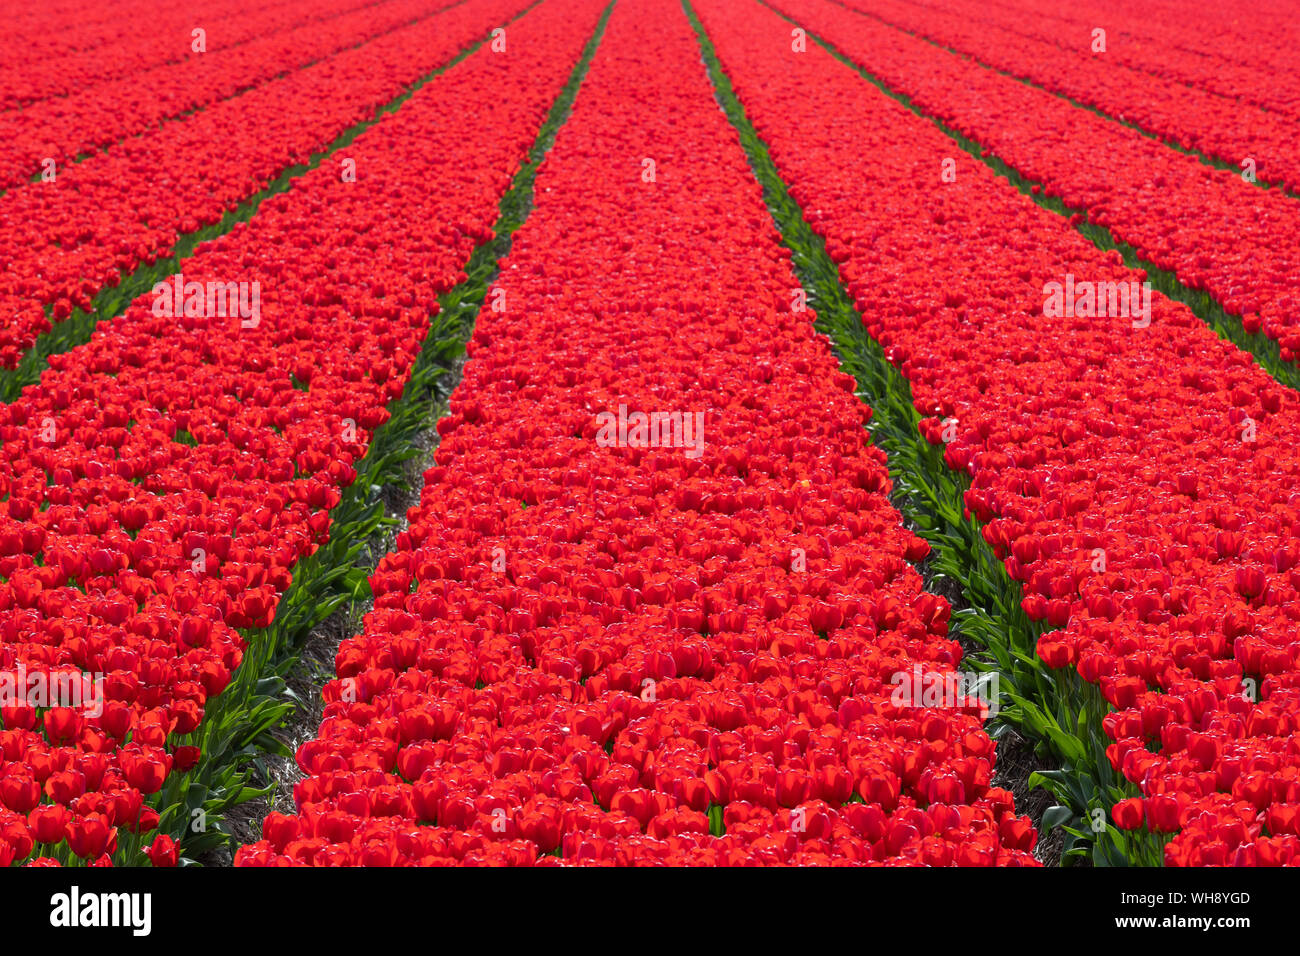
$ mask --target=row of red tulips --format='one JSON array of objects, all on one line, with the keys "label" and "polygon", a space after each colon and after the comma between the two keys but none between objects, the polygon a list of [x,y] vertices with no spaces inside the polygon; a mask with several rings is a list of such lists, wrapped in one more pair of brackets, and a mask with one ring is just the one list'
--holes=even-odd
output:
[{"label": "row of red tulips", "polygon": [[[519,232],[474,330],[469,359],[412,521],[370,580],[376,601],[361,634],[341,645],[319,735],[298,750],[297,815],[267,817],[261,842],[240,849],[238,865],[929,863],[1031,865],[1036,832],[991,779],[995,746],[980,726],[984,707],[970,694],[939,705],[899,696],[901,673],[954,678],[962,650],[947,635],[948,603],[925,590],[913,563],[928,553],[890,504],[887,465],[862,428],[868,412],[796,298],[798,284],[733,129],[721,113],[678,0],[618,4],[568,121],[538,174],[535,209]],[[678,417],[669,436],[637,432],[638,410]]]},{"label": "row of red tulips", "polygon": [[947,464],[972,476],[966,506],[1023,590],[1023,610],[1058,629],[1044,635],[1037,648],[1045,667],[1075,667],[1114,707],[1104,725],[1110,762],[1142,790],[1141,802],[1114,809],[1117,824],[1178,833],[1164,850],[1167,864],[1284,862],[1300,858],[1293,811],[1300,760],[1293,741],[1300,715],[1297,622],[1300,618],[1300,499],[1296,492],[1300,401],[1180,306],[1156,297],[1147,326],[1126,318],[1046,315],[1044,289],[1070,275],[1125,283],[1140,278],[974,160],[957,153],[955,181],[937,187],[931,172],[955,152],[950,138],[871,87],[819,47],[792,53],[789,22],[763,10],[739,21],[721,0],[703,0],[697,6],[744,106],[853,295],[869,331],[910,382],[925,438],[946,445]]},{"label": "row of red tulips", "polygon": [[[215,23],[204,28],[202,53],[191,50],[197,42],[187,30],[166,35],[167,41],[185,55],[178,61],[95,84],[80,86],[66,95],[0,115],[0,190],[23,185],[53,163],[56,177],[73,158],[98,150],[225,99],[407,25],[452,4],[456,0],[384,0],[380,3],[328,17],[328,6],[311,22],[286,31],[260,30],[244,38],[247,42],[216,50],[223,28]],[[222,140],[225,149],[241,145]]]},{"label": "row of red tulips", "polygon": [[[1186,0],[1160,0],[1117,5],[1101,2],[1042,3],[1035,0],[1010,0],[1004,3],[969,4],[964,0],[938,0],[928,5],[930,16],[938,15],[946,29],[953,25],[952,18],[959,17],[967,24],[985,24],[1024,38],[1053,44],[1062,49],[1092,55],[1092,30],[1106,30],[1106,62],[1296,117],[1300,115],[1300,89],[1295,79],[1300,66],[1296,43],[1300,36],[1286,3],[1264,3],[1234,10],[1231,17],[1223,17],[1219,10]],[[900,9],[890,6],[874,11],[889,18]]]},{"label": "row of red tulips", "polygon": [[[1300,248],[1290,238],[1300,234],[1300,204],[1280,192],[1259,190],[1230,172],[1215,169],[1139,133],[1034,88],[994,73],[867,17],[851,15],[832,0],[773,0],[772,5],[826,40],[914,104],[977,143],[1072,208],[1079,209],[1153,264],[1175,274],[1188,288],[1207,291],[1229,314],[1240,316],[1247,332],[1263,331],[1278,343],[1284,361],[1300,360],[1300,295],[1292,278],[1300,272]],[[929,177],[935,188],[943,188],[938,167]]]},{"label": "row of red tulips", "polygon": [[[330,533],[330,512],[392,399],[400,395],[440,295],[457,283],[472,249],[490,235],[497,207],[596,21],[599,0],[556,0],[514,24],[508,55],[482,50],[433,82],[351,144],[359,179],[344,184],[334,168],[319,168],[264,205],[256,220],[204,248],[186,264],[186,279],[231,278],[262,283],[260,322],[243,328],[239,319],[204,316],[158,317],[148,296],[99,329],[89,344],[54,358],[42,382],[0,411],[5,456],[0,472],[0,672],[89,674],[101,681],[102,697],[96,708],[47,707],[9,694],[0,708],[0,856],[19,860],[66,837],[71,854],[104,862],[119,834],[149,829],[158,816],[141,801],[204,758],[194,745],[205,710],[228,683],[249,647],[237,630],[267,625],[299,559],[314,552]],[[166,840],[157,858],[174,857]]]},{"label": "row of red tulips", "polygon": [[[1293,192],[1300,191],[1300,157],[1293,148],[1300,124],[1294,111],[1289,114],[1204,90],[1203,83],[1195,87],[1124,66],[1108,58],[1108,53],[1093,52],[1093,28],[1106,28],[1104,21],[1070,36],[1068,47],[1039,41],[988,23],[971,22],[970,12],[984,7],[978,0],[948,0],[953,12],[915,5],[903,0],[844,0],[849,9],[876,15],[885,21],[952,48],[983,63],[1132,124],[1165,141],[1206,154],[1241,171],[1243,162],[1250,158],[1258,181],[1278,184]],[[1276,82],[1294,103],[1294,77]],[[1219,64],[1202,67],[1206,76],[1220,72]],[[1124,41],[1107,39],[1107,45]]]},{"label": "row of red tulips", "polygon": [[110,6],[81,0],[64,3],[7,3],[3,12],[5,31],[0,40],[0,111],[16,110],[34,102],[69,94],[80,88],[184,59],[189,52],[192,28],[204,24],[213,34],[209,51],[236,46],[265,33],[292,28],[329,15],[331,9],[362,6],[362,0],[316,5],[297,0],[265,3],[253,11],[246,0],[209,0],[180,7],[158,0],[130,0]]},{"label": "row of red tulips", "polygon": [[[0,214],[7,226],[0,234],[0,255],[10,263],[0,281],[0,367],[14,368],[39,335],[78,308],[89,311],[96,295],[142,265],[167,257],[182,235],[213,224],[292,165],[304,162],[350,127],[374,117],[375,112],[423,76],[519,13],[530,0],[471,0],[431,18],[335,56],[116,147],[65,170],[54,183],[34,183],[0,197]],[[349,173],[337,158],[326,165],[329,175],[342,182]],[[214,142],[231,151],[218,163],[208,162]],[[321,97],[322,89],[339,91],[337,96]]]}]

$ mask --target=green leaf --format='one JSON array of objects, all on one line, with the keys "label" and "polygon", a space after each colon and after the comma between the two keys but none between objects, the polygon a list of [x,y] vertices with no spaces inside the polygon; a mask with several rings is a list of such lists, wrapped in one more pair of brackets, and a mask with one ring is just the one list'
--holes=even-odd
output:
[{"label": "green leaf", "polygon": [[1050,831],[1069,820],[1074,819],[1076,814],[1070,807],[1062,805],[1055,805],[1044,812],[1041,824],[1041,831]]}]

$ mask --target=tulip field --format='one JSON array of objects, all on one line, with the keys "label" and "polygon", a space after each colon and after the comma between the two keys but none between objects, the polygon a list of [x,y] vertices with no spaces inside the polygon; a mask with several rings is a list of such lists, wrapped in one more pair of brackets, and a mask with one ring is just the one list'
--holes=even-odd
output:
[{"label": "tulip field", "polygon": [[1300,864],[1300,20],[1293,0],[1234,6],[1168,0],[449,0],[0,1],[0,865],[12,867],[810,866],[1253,868]]}]

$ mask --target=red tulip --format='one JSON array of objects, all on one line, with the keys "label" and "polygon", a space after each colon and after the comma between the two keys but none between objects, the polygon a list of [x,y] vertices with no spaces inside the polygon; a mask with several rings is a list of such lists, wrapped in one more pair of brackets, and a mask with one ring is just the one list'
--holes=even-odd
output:
[{"label": "red tulip", "polygon": [[1142,825],[1144,817],[1142,798],[1131,798],[1117,802],[1112,808],[1111,815],[1117,827],[1123,830],[1129,830],[1136,829]]},{"label": "red tulip", "polygon": [[92,814],[85,817],[75,817],[68,826],[67,842],[75,855],[87,860],[98,857],[105,852],[113,852],[116,846],[117,831],[109,825],[108,818],[101,814]]},{"label": "red tulip", "polygon": [[36,781],[26,776],[11,775],[0,779],[0,801],[9,809],[18,813],[26,813],[32,810],[40,802],[41,794],[41,787]]},{"label": "red tulip", "polygon": [[178,865],[179,857],[179,849],[174,840],[165,834],[161,834],[144,850],[154,867],[174,867]]},{"label": "red tulip", "polygon": [[64,839],[71,816],[67,808],[61,805],[48,805],[34,808],[29,815],[28,821],[35,839],[37,843],[56,844]]}]

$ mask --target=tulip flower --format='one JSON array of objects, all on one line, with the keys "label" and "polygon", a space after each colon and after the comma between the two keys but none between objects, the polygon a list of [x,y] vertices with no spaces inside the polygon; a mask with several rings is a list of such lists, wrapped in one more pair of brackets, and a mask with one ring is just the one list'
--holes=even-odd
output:
[{"label": "tulip flower", "polygon": [[164,834],[159,836],[144,850],[154,867],[177,867],[179,856],[179,850],[174,840],[170,837]]}]

